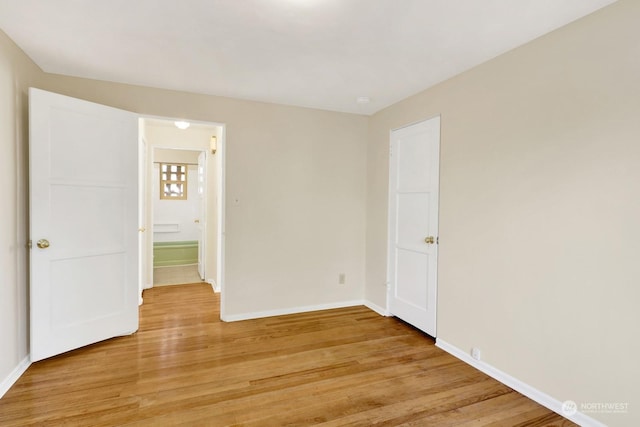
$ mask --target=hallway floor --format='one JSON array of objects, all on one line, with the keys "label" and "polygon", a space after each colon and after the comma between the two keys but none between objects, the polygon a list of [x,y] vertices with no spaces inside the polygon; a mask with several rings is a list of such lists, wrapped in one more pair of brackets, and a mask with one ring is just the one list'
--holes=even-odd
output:
[{"label": "hallway floor", "polygon": [[192,265],[187,265],[164,267],[154,267],[154,286],[165,286],[183,284],[198,283],[203,282],[198,273],[198,264],[190,264]]}]

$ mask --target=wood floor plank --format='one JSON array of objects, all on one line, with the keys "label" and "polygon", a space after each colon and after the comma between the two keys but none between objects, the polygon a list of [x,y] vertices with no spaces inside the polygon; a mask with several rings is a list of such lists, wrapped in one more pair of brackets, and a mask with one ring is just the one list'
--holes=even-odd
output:
[{"label": "wood floor plank", "polygon": [[433,339],[396,319],[382,317],[362,306],[230,323],[219,321],[219,298],[206,283],[149,289],[144,294],[144,304],[140,310],[140,329],[136,334],[105,341],[33,364],[0,401],[0,425],[5,426],[297,426],[318,425],[327,426],[530,426],[534,427],[573,426],[570,422],[435,347]]}]

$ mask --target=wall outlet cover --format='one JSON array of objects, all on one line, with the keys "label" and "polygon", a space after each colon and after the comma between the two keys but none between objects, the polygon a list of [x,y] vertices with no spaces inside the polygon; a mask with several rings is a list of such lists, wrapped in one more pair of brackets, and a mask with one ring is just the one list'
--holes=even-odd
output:
[{"label": "wall outlet cover", "polygon": [[471,349],[471,357],[476,360],[479,361],[481,360],[481,353],[480,349],[474,347],[474,348]]}]

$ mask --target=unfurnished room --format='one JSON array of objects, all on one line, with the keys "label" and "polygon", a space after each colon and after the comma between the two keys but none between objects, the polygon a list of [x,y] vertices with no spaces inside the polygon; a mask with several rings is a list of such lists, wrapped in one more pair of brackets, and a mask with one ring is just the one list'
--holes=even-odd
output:
[{"label": "unfurnished room", "polygon": [[549,426],[630,427],[640,426],[640,309],[640,0],[67,0],[0,0],[0,181],[3,187],[0,215],[0,426]]}]

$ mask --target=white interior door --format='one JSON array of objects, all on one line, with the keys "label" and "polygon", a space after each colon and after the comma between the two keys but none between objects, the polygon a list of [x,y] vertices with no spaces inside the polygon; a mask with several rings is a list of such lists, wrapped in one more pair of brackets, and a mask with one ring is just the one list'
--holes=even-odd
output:
[{"label": "white interior door", "polygon": [[391,132],[389,203],[389,273],[390,281],[389,312],[432,336],[436,336],[436,314],[438,215],[440,117],[438,117]]},{"label": "white interior door", "polygon": [[30,345],[32,362],[39,360],[102,340],[135,332],[138,327],[138,172],[138,123],[135,114],[32,88],[30,93],[30,237],[33,243],[31,254],[31,324]]},{"label": "white interior door", "polygon": [[147,248],[146,235],[147,231],[146,218],[147,214],[146,195],[146,177],[147,173],[146,169],[147,161],[147,144],[145,138],[140,135],[138,145],[138,245],[139,267],[139,305],[143,303],[142,293],[146,286],[147,280]]},{"label": "white interior door", "polygon": [[198,157],[198,168],[197,172],[198,186],[198,201],[199,207],[198,230],[198,272],[200,277],[203,281],[206,280],[205,273],[205,264],[206,227],[206,156],[205,152],[201,152]]}]

